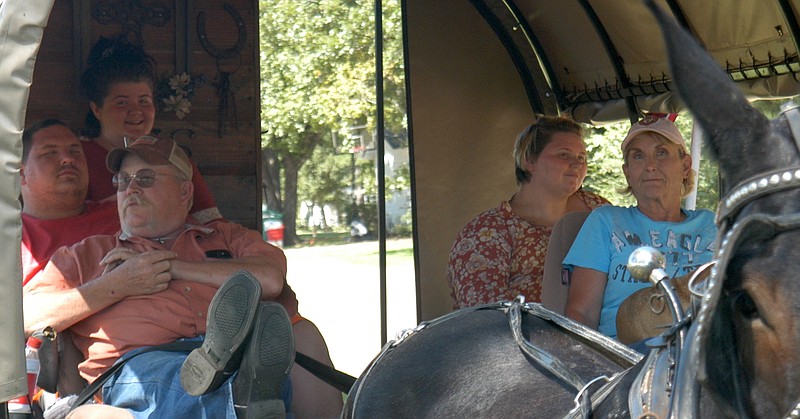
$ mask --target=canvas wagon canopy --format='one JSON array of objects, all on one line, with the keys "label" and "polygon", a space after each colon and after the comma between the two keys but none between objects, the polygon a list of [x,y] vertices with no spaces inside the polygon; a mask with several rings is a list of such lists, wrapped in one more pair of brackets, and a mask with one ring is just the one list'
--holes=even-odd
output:
[{"label": "canvas wagon canopy", "polygon": [[[515,188],[510,150],[515,136],[538,114],[570,113],[581,122],[596,123],[635,119],[640,111],[673,111],[681,108],[673,93],[663,45],[654,20],[639,0],[403,0],[409,125],[412,163],[415,255],[419,320],[430,319],[450,311],[452,303],[445,277],[447,256],[456,233],[471,217],[511,196]],[[0,342],[0,401],[25,391],[22,353],[19,248],[20,233],[18,169],[21,153],[20,137],[24,125],[34,64],[53,0],[0,0],[0,168],[0,240],[8,244],[0,257],[0,325],[7,338]],[[723,69],[752,97],[789,97],[800,92],[798,53],[800,0],[659,0],[662,4],[705,45]],[[260,193],[251,193],[236,218],[254,223],[260,216]],[[184,13],[197,2],[118,0],[126,4],[158,4]],[[51,21],[47,31],[91,25],[84,14],[65,21]],[[220,178],[242,171],[229,169],[229,161],[205,165]],[[89,10],[93,4],[116,2],[72,0],[73,9]],[[87,44],[80,30],[65,30],[76,44]],[[200,160],[222,158],[206,149],[200,153]],[[258,98],[258,83],[249,83],[250,98]],[[256,191],[259,183],[248,181],[241,186]],[[253,0],[250,15],[255,16],[259,3]],[[258,147],[259,135],[252,135],[252,148]],[[256,111],[258,99],[247,105]],[[59,68],[61,78],[71,72]],[[246,144],[242,143],[242,155],[247,155]],[[256,178],[258,169],[246,172]]]},{"label": "canvas wagon canopy", "polygon": [[[514,1],[489,0],[471,2],[504,46],[518,71],[534,112],[551,114],[564,110],[583,122],[599,123],[634,117],[642,110],[671,110],[679,106],[675,101],[660,34],[650,13],[640,1]],[[797,53],[797,38],[800,34],[796,16],[797,4],[789,1],[729,1],[665,1],[662,6],[669,9],[680,24],[691,31],[746,94],[755,97],[793,96],[797,91],[797,74],[800,70]]]}]

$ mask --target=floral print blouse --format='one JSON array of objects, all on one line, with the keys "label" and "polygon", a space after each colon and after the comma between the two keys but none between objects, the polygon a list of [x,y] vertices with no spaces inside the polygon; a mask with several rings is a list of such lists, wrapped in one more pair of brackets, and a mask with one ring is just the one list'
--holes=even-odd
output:
[{"label": "floral print blouse", "polygon": [[[551,226],[534,225],[514,214],[508,201],[503,201],[499,206],[483,212],[467,224],[459,233],[451,249],[447,271],[447,277],[455,303],[455,309],[500,301],[512,300],[518,295],[524,295],[526,302],[540,302],[545,255],[552,230]],[[579,190],[576,194],[591,210],[610,202],[593,192]]]}]

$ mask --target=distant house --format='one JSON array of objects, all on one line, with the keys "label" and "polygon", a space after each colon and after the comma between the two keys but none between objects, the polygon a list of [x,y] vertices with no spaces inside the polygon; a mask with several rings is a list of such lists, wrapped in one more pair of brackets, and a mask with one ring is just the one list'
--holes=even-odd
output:
[{"label": "distant house", "polygon": [[[354,154],[356,158],[365,159],[376,162],[375,134],[371,132],[363,126],[354,126],[350,128],[351,135],[345,140],[339,142],[334,135],[334,145],[338,150],[337,154]],[[400,169],[409,165],[409,154],[407,133],[402,134],[386,133],[384,140],[384,154],[385,176],[387,180],[392,179],[397,176]],[[386,204],[387,228],[390,233],[398,226],[409,222],[411,210],[410,188],[386,194]],[[323,207],[305,202],[298,206],[299,218],[307,220],[308,226],[329,227],[340,226],[340,216],[335,209],[327,205]],[[347,191],[352,194],[355,202],[373,201],[375,197],[365,196],[365,190],[356,185],[354,190],[348,187]],[[377,172],[377,164],[373,165]]]},{"label": "distant house", "polygon": [[[384,155],[385,175],[388,180],[396,176],[398,169],[409,166],[409,156],[408,139],[407,134],[404,132],[401,134],[386,133],[384,140]],[[392,231],[394,226],[398,225],[403,223],[402,217],[407,214],[411,214],[411,198],[410,189],[404,189],[386,195],[386,204],[387,230]],[[373,149],[364,153],[363,157],[375,161],[377,152]]]},{"label": "distant house", "polygon": [[[408,167],[409,162],[408,147],[408,134],[405,132],[398,134],[387,132],[384,136],[383,142],[384,146],[383,162],[386,172],[386,179],[391,179],[396,176],[399,169],[403,167]],[[411,189],[405,189],[400,191],[396,191],[390,194],[386,193],[386,226],[390,233],[395,226],[403,223],[402,219],[403,215],[411,214]],[[376,161],[375,136],[362,127],[359,132],[360,136],[366,139],[365,143],[370,144],[361,155],[362,158]],[[374,169],[377,170],[377,164]]]}]

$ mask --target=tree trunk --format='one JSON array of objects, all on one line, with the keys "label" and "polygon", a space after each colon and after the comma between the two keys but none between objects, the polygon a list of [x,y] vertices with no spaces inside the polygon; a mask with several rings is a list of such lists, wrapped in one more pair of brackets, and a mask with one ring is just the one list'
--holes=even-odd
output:
[{"label": "tree trunk", "polygon": [[299,171],[302,166],[310,157],[316,147],[322,139],[322,135],[316,132],[306,131],[302,143],[298,148],[303,153],[288,153],[283,157],[282,162],[284,177],[284,198],[283,202],[284,208],[283,214],[284,232],[284,247],[290,247],[295,245],[299,242],[296,225],[298,200],[297,189],[298,177]]},{"label": "tree trunk", "polygon": [[321,224],[321,228],[323,231],[327,231],[328,229],[327,221],[324,206],[324,204],[320,204]]},{"label": "tree trunk", "polygon": [[297,236],[296,222],[297,214],[297,188],[298,174],[301,164],[298,164],[294,156],[288,156],[283,159],[283,163],[285,179],[285,195],[283,219],[284,227],[284,247],[290,247],[296,245],[299,240]]},{"label": "tree trunk", "polygon": [[267,209],[283,213],[283,203],[281,197],[280,170],[280,164],[275,152],[265,147],[262,151],[262,166],[264,195],[266,201]]}]

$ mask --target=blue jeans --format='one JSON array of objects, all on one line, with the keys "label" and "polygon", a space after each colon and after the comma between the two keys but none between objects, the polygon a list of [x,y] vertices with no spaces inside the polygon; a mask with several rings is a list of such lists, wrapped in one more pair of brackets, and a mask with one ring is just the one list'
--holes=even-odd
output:
[{"label": "blue jeans", "polygon": [[[104,404],[126,409],[132,413],[135,418],[235,418],[232,390],[232,382],[236,375],[227,380],[219,389],[199,397],[188,395],[181,386],[179,375],[180,369],[188,353],[184,352],[152,351],[133,357],[103,385],[102,393]],[[288,378],[283,386],[281,397],[288,413],[292,395],[291,383]],[[136,349],[121,358],[128,358],[140,351]],[[202,336],[186,340],[202,340]]]}]

